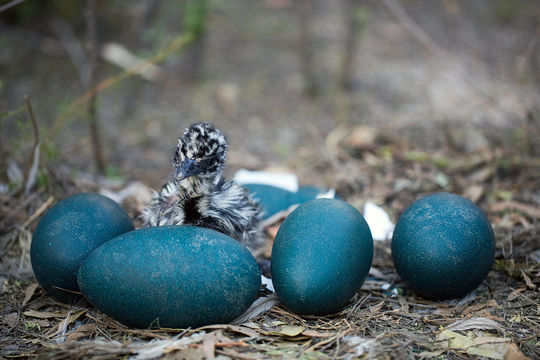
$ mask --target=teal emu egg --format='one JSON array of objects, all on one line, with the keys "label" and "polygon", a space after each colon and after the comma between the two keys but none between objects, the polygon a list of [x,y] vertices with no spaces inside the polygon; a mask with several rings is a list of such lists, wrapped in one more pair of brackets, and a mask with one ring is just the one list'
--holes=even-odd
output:
[{"label": "teal emu egg", "polygon": [[254,200],[258,201],[263,211],[263,218],[265,219],[269,218],[277,213],[288,209],[293,205],[301,204],[314,199],[323,194],[327,194],[328,190],[312,186],[300,186],[297,192],[292,192],[276,186],[261,184],[245,184],[244,187],[249,190],[250,193]]},{"label": "teal emu egg", "polygon": [[495,239],[491,225],[482,210],[472,202],[458,195],[447,193],[438,193],[417,200],[402,214],[395,228],[392,243],[392,255],[395,267],[400,276],[412,290],[425,297],[442,300],[461,297],[478,287],[488,274],[494,261]]},{"label": "teal emu egg", "polygon": [[272,250],[271,269],[273,284],[282,303],[293,312],[301,314],[323,315],[333,313],[342,308],[361,287],[371,267],[373,256],[373,239],[368,225],[363,217],[355,208],[343,201],[335,199],[315,199],[302,204],[287,217],[282,224],[274,241]]},{"label": "teal emu egg", "polygon": [[286,210],[293,204],[294,193],[279,187],[262,184],[246,184],[242,186],[249,190],[250,194],[254,200],[258,201],[263,211],[263,218],[266,219],[281,211]]},{"label": "teal emu egg", "polygon": [[47,293],[64,302],[73,302],[79,299],[77,283],[77,272],[81,263],[90,252],[105,242],[125,232],[133,230],[133,224],[125,210],[118,204],[112,200],[102,195],[94,193],[81,193],[66,198],[54,205],[41,219],[33,235],[30,252],[33,271],[38,281]]},{"label": "teal emu egg", "polygon": [[206,228],[190,226],[162,226],[141,229],[123,234],[100,246],[83,261],[78,276],[78,284],[86,299],[102,312],[127,325],[139,328],[159,327],[178,328],[197,327],[210,324],[227,323],[244,313],[257,297],[261,282],[260,270],[255,259],[247,249],[237,241],[219,232]]}]

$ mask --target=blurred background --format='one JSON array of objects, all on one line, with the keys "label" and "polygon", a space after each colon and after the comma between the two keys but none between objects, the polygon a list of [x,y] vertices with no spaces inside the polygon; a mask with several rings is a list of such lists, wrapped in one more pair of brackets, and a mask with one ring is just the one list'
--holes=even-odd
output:
[{"label": "blurred background", "polygon": [[[414,163],[440,154],[434,168],[443,170],[451,153],[472,154],[489,149],[513,149],[514,153],[537,159],[540,115],[540,2],[536,0],[231,0],[147,0],[143,1],[63,0],[37,1],[0,1],[0,73],[1,175],[3,184],[20,181],[29,170],[37,141],[40,148],[37,182],[46,183],[54,176],[114,179],[125,182],[138,180],[156,188],[169,178],[171,151],[184,127],[201,120],[213,123],[229,136],[230,148],[228,175],[242,166],[251,169],[282,168],[299,174],[301,182],[336,188],[344,194],[377,197],[376,179],[370,178],[369,167],[382,166],[401,154]],[[450,180],[435,177],[435,188],[455,190]],[[35,132],[24,96],[28,94],[39,133]],[[349,159],[360,159],[367,168],[350,166]],[[383,171],[378,175],[388,180],[389,172]]]}]

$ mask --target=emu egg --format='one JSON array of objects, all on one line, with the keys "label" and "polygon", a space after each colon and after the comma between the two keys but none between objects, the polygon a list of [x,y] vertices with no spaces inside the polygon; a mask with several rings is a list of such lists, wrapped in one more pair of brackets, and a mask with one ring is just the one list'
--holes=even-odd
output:
[{"label": "emu egg", "polygon": [[191,226],[163,226],[142,229],[123,234],[97,248],[83,262],[78,275],[78,284],[83,294],[91,304],[106,314],[127,325],[140,328],[157,327],[183,328],[230,322],[243,313],[257,297],[261,282],[260,270],[255,259],[243,245],[228,236],[210,229]]},{"label": "emu egg", "polygon": [[344,306],[361,287],[371,267],[373,256],[373,239],[368,225],[361,214],[353,207],[345,202],[335,199],[315,199],[302,204],[287,217],[281,226],[273,244],[271,270],[274,287],[283,304],[295,313],[302,314],[324,315],[335,312]]},{"label": "emu egg", "polygon": [[38,281],[47,293],[64,302],[76,301],[79,297],[76,293],[78,289],[77,284],[77,272],[81,263],[90,252],[105,242],[122,233],[133,230],[133,225],[128,215],[122,207],[112,200],[102,195],[93,193],[81,193],[66,198],[55,205],[41,219],[32,237],[30,254],[33,271]]},{"label": "emu egg", "polygon": [[291,205],[301,204],[314,199],[321,194],[326,194],[328,190],[312,186],[301,186],[296,193],[275,186],[262,184],[245,184],[244,187],[249,190],[250,193],[254,200],[258,201],[264,213],[263,217],[266,219],[279,212],[288,209]]},{"label": "emu egg", "polygon": [[461,297],[473,290],[485,279],[492,266],[494,260],[495,242],[493,231],[488,220],[480,208],[470,201],[458,195],[447,193],[437,193],[416,201],[402,214],[395,228],[392,243],[392,255],[396,270],[412,290],[428,298],[439,299],[447,299]]},{"label": "emu egg", "polygon": [[294,193],[285,189],[274,186],[262,184],[246,184],[242,186],[249,190],[250,194],[254,200],[258,201],[263,211],[263,217],[266,219],[279,212],[288,209],[293,203],[293,199]]}]

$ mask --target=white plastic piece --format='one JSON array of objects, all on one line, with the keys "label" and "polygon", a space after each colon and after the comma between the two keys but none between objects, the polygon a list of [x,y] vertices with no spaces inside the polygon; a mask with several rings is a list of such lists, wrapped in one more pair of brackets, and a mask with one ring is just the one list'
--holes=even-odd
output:
[{"label": "white plastic piece", "polygon": [[393,232],[395,225],[391,220],[388,214],[384,209],[369,201],[364,205],[364,217],[369,226],[374,240],[378,241],[382,241],[387,240],[392,238]]},{"label": "white plastic piece", "polygon": [[262,171],[252,171],[244,169],[239,169],[234,176],[234,180],[239,184],[260,184],[274,186],[293,192],[297,192],[299,187],[297,176],[291,173],[277,173]]},{"label": "white plastic piece", "polygon": [[262,284],[266,285],[266,289],[271,290],[269,291],[275,292],[275,290],[273,286],[273,283],[271,279],[266,277],[263,275],[261,275],[261,280]]}]

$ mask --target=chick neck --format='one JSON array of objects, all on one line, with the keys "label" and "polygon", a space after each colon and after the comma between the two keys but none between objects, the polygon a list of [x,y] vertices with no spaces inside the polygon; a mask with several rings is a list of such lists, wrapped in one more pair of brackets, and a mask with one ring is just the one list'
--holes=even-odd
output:
[{"label": "chick neck", "polygon": [[176,186],[180,189],[182,189],[191,196],[200,196],[209,194],[218,183],[221,179],[221,171],[220,171],[209,174],[204,174],[194,175],[186,178],[179,181],[175,181]]}]

